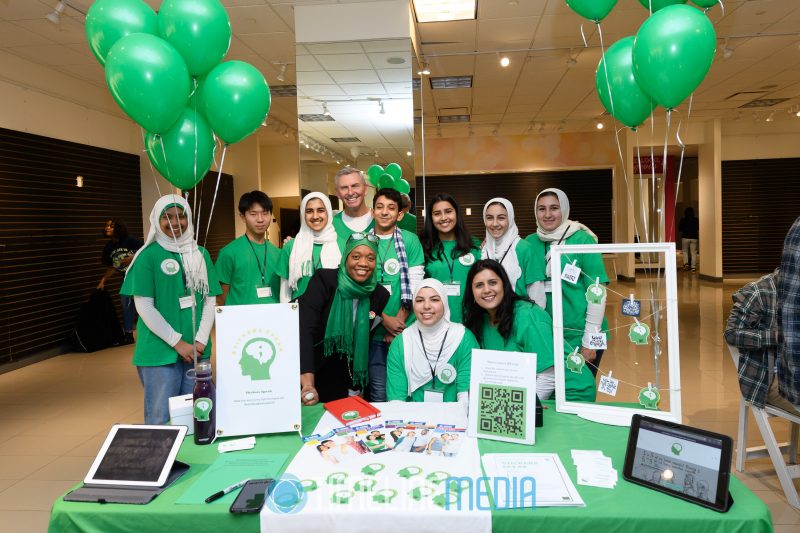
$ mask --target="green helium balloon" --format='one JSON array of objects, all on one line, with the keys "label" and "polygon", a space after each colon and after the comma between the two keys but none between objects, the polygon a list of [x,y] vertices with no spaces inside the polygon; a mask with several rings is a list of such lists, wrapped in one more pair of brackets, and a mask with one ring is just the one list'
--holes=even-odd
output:
[{"label": "green helium balloon", "polygon": [[696,5],[705,9],[708,9],[720,3],[720,0],[692,0],[692,2]]},{"label": "green helium balloon", "polygon": [[394,178],[395,182],[402,178],[402,169],[399,164],[395,163],[389,163],[386,167],[385,172]]},{"label": "green helium balloon", "polygon": [[202,92],[203,107],[204,113],[216,135],[227,144],[236,143],[253,133],[261,124],[268,114],[271,103],[271,94],[264,76],[253,66],[243,61],[228,61],[218,65],[207,75]]},{"label": "green helium balloon", "polygon": [[373,164],[367,171],[367,174],[370,184],[377,187],[378,178],[385,172],[383,167],[377,164]]},{"label": "green helium balloon", "polygon": [[187,190],[193,188],[206,174],[210,168],[212,163],[216,146],[211,128],[203,116],[191,109],[186,108],[174,126],[160,136],[149,132],[145,135],[145,149],[150,160],[156,169],[172,184],[180,189]]},{"label": "green helium balloon", "polygon": [[656,106],[651,97],[640,88],[635,79],[632,62],[632,51],[635,38],[632,36],[621,39],[608,48],[598,66],[596,72],[596,89],[601,102],[607,111],[627,127],[636,128],[645,120]]},{"label": "green helium balloon", "polygon": [[688,0],[639,0],[640,4],[642,4],[646,9],[650,10],[654,13],[663,8],[670,5],[685,4]]},{"label": "green helium balloon", "polygon": [[635,78],[640,87],[660,105],[668,109],[672,109],[677,106],[699,86],[711,66],[716,48],[716,35],[712,24],[703,12],[687,5],[672,5],[664,8],[647,18],[638,31],[633,46],[633,64]]},{"label": "green helium balloon", "polygon": [[190,89],[190,78],[183,60],[176,50],[161,38],[148,34],[132,34],[122,38],[111,48],[106,59],[105,72],[106,80],[112,95],[123,111],[146,130],[155,133],[163,133],[171,127],[181,115],[188,100]]},{"label": "green helium balloon", "polygon": [[378,178],[376,188],[379,190],[386,188],[390,188],[395,189],[395,181],[393,177],[388,173],[384,173]]},{"label": "green helium balloon", "polygon": [[175,47],[184,59],[190,74],[194,76],[201,76],[207,73],[224,58],[230,46],[232,31],[229,17],[224,7],[219,0],[164,0],[159,10],[158,21],[161,34],[165,40]]},{"label": "green helium balloon", "polygon": [[406,180],[401,178],[397,184],[396,183],[396,188],[400,193],[407,194],[410,192],[411,188],[409,182]]},{"label": "green helium balloon", "polygon": [[574,11],[578,14],[594,22],[598,22],[605,18],[611,11],[616,4],[618,0],[566,0],[566,4]]},{"label": "green helium balloon", "polygon": [[101,65],[105,65],[107,55],[115,43],[123,37],[136,33],[143,33],[158,35],[158,18],[155,12],[142,0],[98,0],[91,5],[86,15],[85,28],[88,43],[92,52]]}]

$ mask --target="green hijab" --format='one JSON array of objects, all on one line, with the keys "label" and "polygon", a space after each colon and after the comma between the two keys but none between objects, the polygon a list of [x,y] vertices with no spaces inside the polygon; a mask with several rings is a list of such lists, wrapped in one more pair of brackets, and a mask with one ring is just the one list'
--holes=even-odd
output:
[{"label": "green hijab", "polygon": [[[370,328],[370,297],[376,288],[375,273],[364,283],[355,282],[349,275],[346,268],[347,258],[356,247],[366,245],[377,254],[377,244],[364,237],[355,240],[352,235],[346,243],[337,277],[337,289],[334,295],[324,335],[324,353],[326,357],[337,354],[347,354],[348,365],[352,363],[352,378],[355,385],[365,387],[368,381],[368,359]],[[353,315],[353,300],[357,301],[355,321]]]}]

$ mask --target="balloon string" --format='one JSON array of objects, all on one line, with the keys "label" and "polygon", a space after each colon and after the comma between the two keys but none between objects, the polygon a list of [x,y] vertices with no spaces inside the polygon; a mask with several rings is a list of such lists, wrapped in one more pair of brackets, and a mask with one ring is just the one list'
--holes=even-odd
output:
[{"label": "balloon string", "polygon": [[[642,163],[639,136],[639,133],[637,129],[636,134],[636,142],[637,156],[639,171],[639,177],[638,181],[639,185],[639,196],[641,205],[642,223],[645,235],[645,242],[648,242],[647,235],[649,231],[646,213],[646,201],[644,193],[644,185],[645,179],[642,172]],[[643,254],[645,265],[645,273],[649,276],[652,268],[651,255],[649,253]],[[636,219],[635,214],[635,205],[634,208],[634,220]],[[641,235],[639,235],[640,243],[641,241]]]},{"label": "balloon string", "polygon": [[212,200],[211,209],[208,218],[207,228],[205,236],[204,241],[203,247],[205,248],[209,233],[218,191],[220,181],[224,163],[225,155],[228,147],[227,143],[224,146],[221,158],[221,162],[217,178],[216,185],[214,193]]},{"label": "balloon string", "polygon": [[167,160],[167,156],[165,148],[163,144],[163,137],[158,133],[156,136],[159,142],[164,158],[164,165],[166,169],[168,174],[165,178],[172,184],[170,168]]},{"label": "balloon string", "polygon": [[[683,165],[685,156],[685,145],[680,136],[680,130],[683,120],[682,118],[677,128],[676,137],[677,142],[681,149],[680,159],[676,181],[676,187],[674,200],[672,225],[673,229],[675,220],[677,214],[675,210],[677,206],[678,198],[678,194],[680,189]],[[686,119],[688,123],[691,114],[693,103],[693,92],[690,97]]]},{"label": "balloon string", "polygon": [[[582,22],[580,26],[580,31],[584,47],[588,47],[587,41],[584,30],[584,25]],[[599,21],[597,24],[599,25]],[[602,43],[601,46],[602,48]]]},{"label": "balloon string", "polygon": [[[162,195],[154,167],[148,155],[147,159],[156,188],[159,197],[159,199]],[[143,144],[145,144],[146,134],[145,130],[142,128],[140,128],[142,132]],[[146,153],[146,148],[145,151]]]}]

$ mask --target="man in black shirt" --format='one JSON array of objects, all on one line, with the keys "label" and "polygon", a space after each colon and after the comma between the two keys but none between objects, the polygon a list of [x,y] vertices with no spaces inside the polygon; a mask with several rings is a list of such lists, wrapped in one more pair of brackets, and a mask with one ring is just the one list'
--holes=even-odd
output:
[{"label": "man in black shirt", "polygon": [[684,266],[684,270],[690,270],[695,273],[697,266],[697,251],[699,232],[699,221],[695,216],[693,208],[689,207],[685,209],[684,218],[679,222],[679,231],[681,232]]}]

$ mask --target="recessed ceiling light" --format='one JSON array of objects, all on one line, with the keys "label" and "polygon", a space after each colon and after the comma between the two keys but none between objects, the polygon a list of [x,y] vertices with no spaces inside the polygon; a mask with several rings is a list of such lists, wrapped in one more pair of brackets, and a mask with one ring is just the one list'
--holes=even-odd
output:
[{"label": "recessed ceiling light", "polygon": [[431,89],[444,89],[467,88],[471,88],[473,79],[472,76],[446,76],[442,77],[434,77],[430,78]]},{"label": "recessed ceiling light", "polygon": [[287,64],[281,64],[280,72],[279,73],[277,77],[277,81],[283,82],[287,79],[285,78],[286,68]]},{"label": "recessed ceiling light", "polygon": [[406,59],[402,57],[393,56],[386,59],[387,63],[395,65],[404,64],[406,63]]},{"label": "recessed ceiling light", "polygon": [[772,122],[776,119],[774,117],[775,113],[774,111],[770,113],[765,120],[767,122]]},{"label": "recessed ceiling light", "polygon": [[450,115],[438,116],[438,123],[452,123],[465,122],[469,122],[470,118],[470,115],[464,114],[457,115]]},{"label": "recessed ceiling light", "polygon": [[423,76],[421,75],[427,76],[431,74],[431,72],[427,61],[423,61],[421,68],[417,73],[417,74]]},{"label": "recessed ceiling light", "polygon": [[460,20],[472,20],[476,19],[476,8],[477,0],[413,0],[414,9],[418,23],[451,21]]},{"label": "recessed ceiling light", "polygon": [[598,120],[595,125],[596,129],[600,130],[604,129],[604,124],[602,121]]},{"label": "recessed ceiling light", "polygon": [[406,154],[406,155],[410,157],[411,155],[412,157],[412,153],[411,151],[407,151]]},{"label": "recessed ceiling light", "polygon": [[506,56],[502,56],[500,59],[500,64],[502,68],[508,67],[510,63],[510,59]]}]

